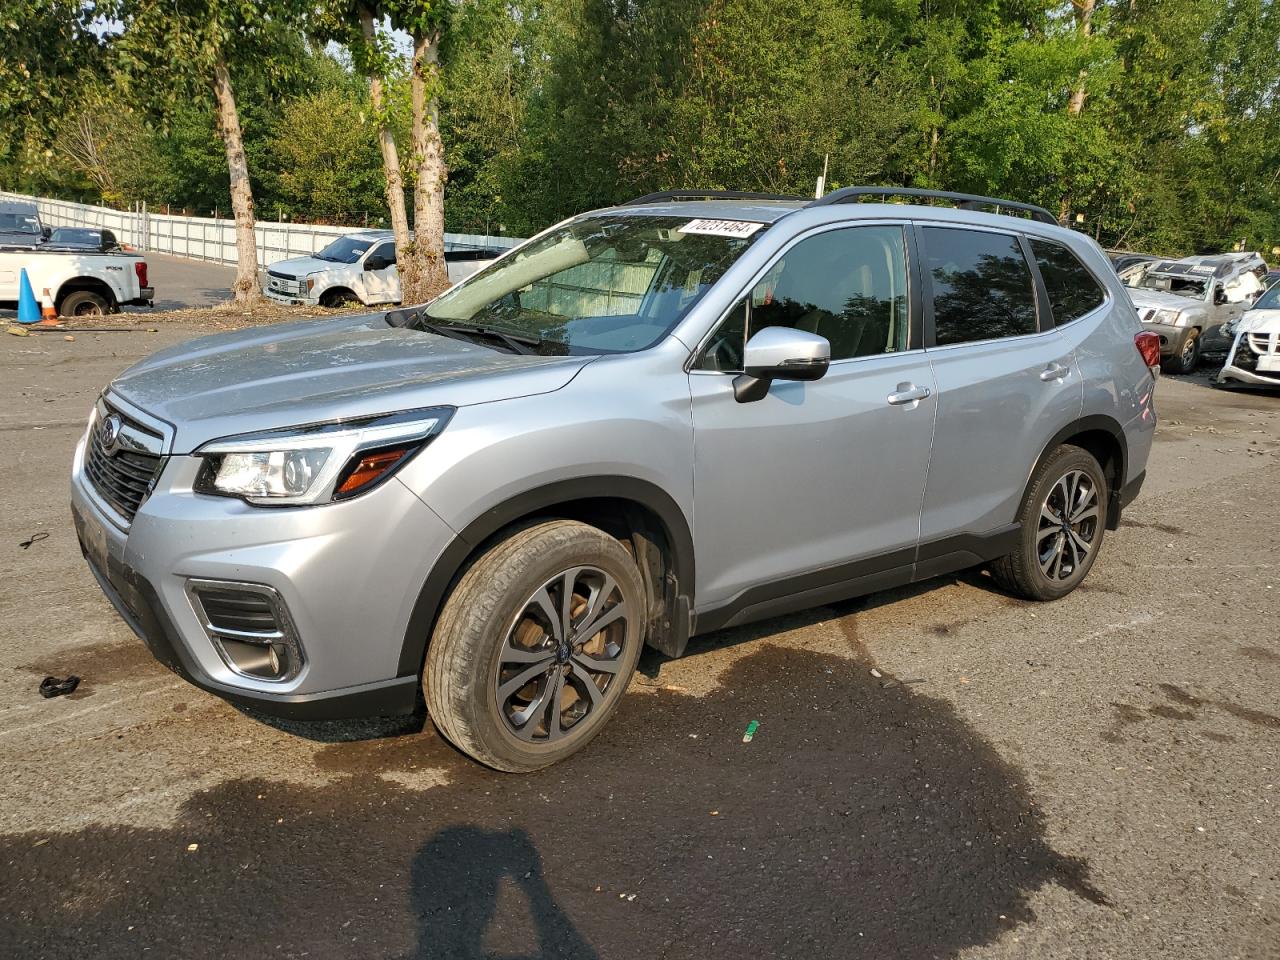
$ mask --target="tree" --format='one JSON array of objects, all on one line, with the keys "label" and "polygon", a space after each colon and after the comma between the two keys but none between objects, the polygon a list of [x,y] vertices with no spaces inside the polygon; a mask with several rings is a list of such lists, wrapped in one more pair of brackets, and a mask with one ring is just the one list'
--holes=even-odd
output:
[{"label": "tree", "polygon": [[359,223],[362,213],[380,206],[384,182],[377,156],[376,132],[367,115],[369,104],[342,87],[334,86],[301,96],[286,103],[279,122],[266,146],[278,202],[292,212],[303,210],[308,219],[341,224]]},{"label": "tree", "polygon": [[410,69],[414,232],[413,240],[397,255],[404,302],[413,303],[428,300],[449,287],[444,250],[444,192],[448,174],[439,127],[439,100],[441,73],[441,45],[452,19],[453,7],[451,0],[383,0],[393,28],[407,32],[413,43]]},{"label": "tree", "polygon": [[[157,94],[162,106],[169,108],[200,88],[212,94],[217,131],[223,143],[236,228],[237,276],[232,288],[236,303],[259,300],[254,200],[232,74],[233,67],[289,73],[294,67],[289,60],[273,58],[296,39],[301,8],[290,1],[252,2],[230,0],[114,0],[108,12],[123,24],[123,34],[114,44],[122,70],[136,85],[146,79],[149,89]],[[167,83],[155,84],[156,77],[164,77]]]}]

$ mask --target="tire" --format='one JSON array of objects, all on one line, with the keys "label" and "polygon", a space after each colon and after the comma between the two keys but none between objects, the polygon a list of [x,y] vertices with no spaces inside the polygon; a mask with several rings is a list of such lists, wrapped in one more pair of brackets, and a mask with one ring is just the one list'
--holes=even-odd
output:
[{"label": "tire", "polygon": [[1163,366],[1166,372],[1174,374],[1192,374],[1200,364],[1200,331],[1192,328],[1184,341],[1182,349],[1179,354],[1164,361]]},{"label": "tire", "polygon": [[58,315],[66,317],[101,316],[111,312],[111,306],[107,299],[100,295],[91,291],[80,290],[72,292],[66,296],[58,306]]},{"label": "tire", "polygon": [[[1018,546],[1012,553],[993,562],[990,569],[998,585],[1011,594],[1037,601],[1055,600],[1067,595],[1083,581],[1101,549],[1105,533],[1109,490],[1101,466],[1091,454],[1079,447],[1064,445],[1057,448],[1036,471],[1027,489],[1017,517],[1021,527]],[[1076,505],[1070,527],[1075,537],[1068,538],[1062,525],[1061,505],[1073,489]]]},{"label": "tire", "polygon": [[[490,548],[465,572],[446,601],[429,645],[422,684],[429,714],[441,734],[463,752],[498,771],[527,772],[548,766],[580,750],[600,731],[618,705],[632,677],[644,640],[646,595],[639,571],[626,548],[603,531],[579,522],[553,519],[520,529]],[[601,630],[590,635],[575,633],[594,612],[593,625],[609,618]],[[569,631],[562,630],[564,584],[570,583]]]}]

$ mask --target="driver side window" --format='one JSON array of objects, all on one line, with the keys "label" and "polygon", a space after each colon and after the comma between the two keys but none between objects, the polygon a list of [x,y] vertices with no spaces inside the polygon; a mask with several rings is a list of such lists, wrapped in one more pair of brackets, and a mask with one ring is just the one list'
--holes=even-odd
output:
[{"label": "driver side window", "polygon": [[745,343],[753,333],[770,326],[784,326],[815,333],[830,341],[832,361],[900,352],[908,348],[907,277],[903,228],[897,226],[866,226],[833,230],[810,236],[789,248],[723,321],[696,362],[695,369],[729,372],[741,371]]}]

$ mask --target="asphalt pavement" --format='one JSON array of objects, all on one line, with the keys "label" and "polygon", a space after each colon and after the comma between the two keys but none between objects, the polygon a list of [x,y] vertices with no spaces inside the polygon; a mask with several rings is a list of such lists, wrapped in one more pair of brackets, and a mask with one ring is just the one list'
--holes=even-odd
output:
[{"label": "asphalt pavement", "polygon": [[[68,514],[65,474],[97,390],[130,361],[202,331],[166,322],[156,332],[0,337],[0,957],[201,957],[890,958],[1280,958],[1280,550],[1276,502],[1280,481],[1280,396],[1215,391],[1204,377],[1163,379],[1157,390],[1160,424],[1146,488],[1079,591],[1049,606],[1012,600],[974,572],[700,638],[679,662],[648,655],[617,716],[585,753],[534,776],[498,775],[464,758],[416,719],[294,725],[247,714],[185,684],[157,664],[113,612],[81,560]],[[73,696],[41,700],[39,679],[76,673],[85,679]],[[760,721],[752,743],[741,742],[748,721]]]}]

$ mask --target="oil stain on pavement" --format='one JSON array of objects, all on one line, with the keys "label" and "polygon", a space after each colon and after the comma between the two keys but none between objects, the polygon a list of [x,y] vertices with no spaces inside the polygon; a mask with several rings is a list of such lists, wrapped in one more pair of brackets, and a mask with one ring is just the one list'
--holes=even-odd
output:
[{"label": "oil stain on pavement", "polygon": [[[1051,883],[1107,908],[1082,861],[1054,852],[1025,779],[962,721],[948,704],[901,686],[884,687],[868,674],[869,663],[766,645],[732,665],[717,691],[700,699],[670,691],[628,696],[605,732],[582,755],[528,777],[495,774],[461,757],[431,731],[318,747],[316,762],[333,778],[327,786],[298,786],[260,780],[230,782],[188,799],[172,829],[89,828],[65,834],[20,833],[0,838],[0,951],[5,957],[222,956],[651,958],[778,957],[948,957],[1031,920],[1030,896]],[[442,786],[408,790],[385,776],[412,768],[438,769]],[[753,743],[740,742],[750,720],[760,721]]]}]

